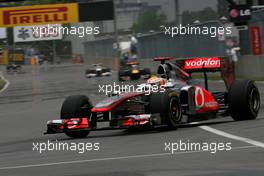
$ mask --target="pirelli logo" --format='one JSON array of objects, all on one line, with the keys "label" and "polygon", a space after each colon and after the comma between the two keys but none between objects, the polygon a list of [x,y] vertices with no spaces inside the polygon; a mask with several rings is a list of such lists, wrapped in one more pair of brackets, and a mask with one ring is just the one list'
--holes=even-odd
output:
[{"label": "pirelli logo", "polygon": [[0,20],[0,27],[22,26],[30,25],[51,24],[75,23],[79,21],[79,15],[78,4],[76,3],[71,3],[67,4],[60,4],[48,5],[28,6],[9,8],[0,8],[0,17],[2,17]]}]

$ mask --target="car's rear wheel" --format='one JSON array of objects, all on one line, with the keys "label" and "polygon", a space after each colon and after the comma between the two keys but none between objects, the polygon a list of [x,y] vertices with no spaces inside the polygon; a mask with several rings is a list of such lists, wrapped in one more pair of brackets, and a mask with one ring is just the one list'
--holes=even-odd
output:
[{"label": "car's rear wheel", "polygon": [[[91,111],[92,105],[87,97],[83,95],[75,95],[73,96],[69,96],[63,103],[61,110],[61,119],[82,118],[89,118]],[[65,134],[70,137],[77,138],[86,137],[89,133],[89,131],[74,131],[66,130]]]},{"label": "car's rear wheel", "polygon": [[231,115],[234,120],[238,121],[245,120],[249,120],[256,119],[257,116],[260,108],[260,97],[258,89],[252,80],[237,80],[232,83],[228,94],[229,110]]},{"label": "car's rear wheel", "polygon": [[175,91],[168,91],[164,92],[154,93],[150,95],[150,103],[149,110],[150,108],[150,113],[160,113],[161,117],[162,123],[167,125],[169,129],[177,129],[182,119],[182,112],[180,100]]},{"label": "car's rear wheel", "polygon": [[102,68],[102,73],[109,72],[111,71],[110,68],[104,68],[103,70]]},{"label": "car's rear wheel", "polygon": [[119,70],[118,75],[118,79],[120,82],[124,82],[124,79],[122,77],[126,76],[126,72],[123,70]]},{"label": "car's rear wheel", "polygon": [[133,73],[130,75],[130,79],[133,80],[139,80],[141,76],[141,74],[140,73],[134,74]]},{"label": "car's rear wheel", "polygon": [[151,72],[149,68],[145,68],[142,70],[142,74],[145,78],[146,79],[150,78],[151,74]]}]

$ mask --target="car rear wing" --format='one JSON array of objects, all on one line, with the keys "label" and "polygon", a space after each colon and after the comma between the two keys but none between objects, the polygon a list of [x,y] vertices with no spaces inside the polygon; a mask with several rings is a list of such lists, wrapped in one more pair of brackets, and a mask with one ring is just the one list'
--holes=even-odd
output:
[{"label": "car rear wing", "polygon": [[187,73],[198,72],[220,72],[221,70],[222,57],[202,57],[200,58],[192,58],[188,59],[188,58],[183,60],[183,67],[184,71],[189,72]]},{"label": "car rear wing", "polygon": [[205,89],[208,90],[208,81],[207,72],[221,72],[222,66],[224,62],[224,57],[196,57],[198,58],[194,58],[179,60],[183,62],[183,70],[190,74],[197,72],[203,73],[204,77]]},{"label": "car rear wing", "polygon": [[[207,72],[221,72],[221,76],[222,75],[223,69],[221,69],[225,67],[226,57],[197,57],[193,58],[180,58],[176,59],[176,65],[187,73],[191,75],[192,73],[197,72],[203,73],[204,77],[205,87],[206,90],[208,90],[208,81]],[[159,58],[155,58],[154,61],[160,61],[162,66],[163,65],[164,65],[166,61],[169,61],[174,59],[171,57],[157,57]]]}]

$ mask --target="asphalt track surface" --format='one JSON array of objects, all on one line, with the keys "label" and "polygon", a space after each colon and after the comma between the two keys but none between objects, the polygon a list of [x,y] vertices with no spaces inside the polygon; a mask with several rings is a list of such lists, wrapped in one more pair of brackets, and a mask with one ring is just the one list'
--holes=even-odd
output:
[{"label": "asphalt track surface", "polygon": [[[264,124],[263,105],[257,119],[252,121],[234,122],[230,117],[201,122],[200,124],[191,124],[185,125],[175,131],[167,131],[161,132],[155,131],[127,132],[122,130],[112,131],[103,131],[91,132],[87,138],[81,139],[71,139],[63,134],[53,135],[43,135],[47,120],[59,118],[60,106],[66,96],[77,94],[83,94],[90,95],[92,101],[97,102],[104,97],[98,90],[98,84],[106,84],[116,80],[116,75],[106,78],[87,79],[83,77],[84,66],[62,66],[32,69],[25,69],[26,73],[20,74],[4,75],[10,82],[9,86],[0,96],[0,176],[27,176],[31,175],[42,176],[121,176],[179,176],[183,175],[190,176],[249,176],[264,176]],[[207,151],[177,151],[173,154],[169,151],[165,151],[165,143],[180,142],[178,140],[202,143],[225,142],[230,142],[232,147],[231,151],[219,151],[214,154]],[[100,151],[87,151],[81,155],[75,151],[46,151],[41,154],[37,151],[33,151],[33,143],[49,141],[73,143],[100,143]],[[258,83],[263,103],[264,91],[264,84]],[[223,83],[214,83],[213,87],[220,88]]]}]

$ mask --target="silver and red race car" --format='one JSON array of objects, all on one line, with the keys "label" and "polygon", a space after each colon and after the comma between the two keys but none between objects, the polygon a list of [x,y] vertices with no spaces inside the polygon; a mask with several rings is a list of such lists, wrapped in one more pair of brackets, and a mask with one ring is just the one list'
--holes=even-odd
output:
[{"label": "silver and red race car", "polygon": [[106,67],[102,66],[102,64],[93,64],[93,66],[92,64],[93,68],[90,68],[85,71],[85,76],[88,78],[96,77],[111,76],[112,74],[111,69]]},{"label": "silver and red race car", "polygon": [[[220,92],[212,92],[208,90],[207,72],[219,72],[221,68],[221,58],[194,58],[185,60],[182,67],[172,62],[168,62],[173,58],[163,57],[154,59],[161,62],[158,67],[157,73],[158,77],[153,78],[144,85],[158,86],[159,90],[151,93],[141,92],[128,92],[119,94],[109,97],[93,106],[88,97],[84,95],[77,95],[68,97],[64,102],[61,109],[61,118],[58,120],[51,120],[47,122],[47,132],[44,134],[65,133],[67,136],[75,138],[86,137],[90,131],[102,130],[125,129],[139,129],[143,128],[152,129],[158,129],[162,128],[177,129],[180,124],[184,123],[193,122],[215,118],[219,116],[231,116],[235,121],[256,119],[260,106],[260,97],[258,89],[252,80],[235,80],[232,84],[229,90]],[[204,82],[205,86],[201,86],[192,84],[191,74],[194,72],[200,72],[204,73],[205,78]]]}]

